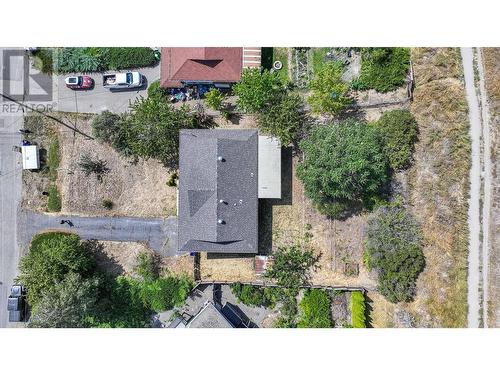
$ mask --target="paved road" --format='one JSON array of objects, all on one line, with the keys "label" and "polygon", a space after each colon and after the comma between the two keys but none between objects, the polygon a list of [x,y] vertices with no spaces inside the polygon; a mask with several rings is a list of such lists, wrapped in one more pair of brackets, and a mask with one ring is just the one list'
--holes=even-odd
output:
[{"label": "paved road", "polygon": [[468,216],[469,231],[468,278],[468,327],[473,328],[479,327],[480,295],[479,291],[480,283],[480,233],[481,229],[480,220],[480,204],[481,170],[480,155],[481,129],[482,130],[479,106],[474,80],[473,57],[473,52],[472,48],[461,48],[466,94],[469,110],[470,131],[471,143],[471,156],[472,160],[470,172],[470,192]]},{"label": "paved road", "polygon": [[[7,299],[13,280],[17,273],[17,267],[19,256],[19,250],[16,239],[17,210],[20,202],[21,196],[22,167],[20,155],[12,151],[12,145],[20,145],[21,135],[17,130],[23,126],[23,111],[9,113],[4,107],[5,102],[0,99],[0,327],[9,327],[7,309]],[[11,67],[9,77],[3,76],[5,65],[2,59],[4,49],[0,49],[0,64],[2,71],[0,78],[0,90],[4,91],[4,83],[9,78],[11,90],[16,94],[23,94],[23,65],[22,58],[11,58]]]},{"label": "paved road", "polygon": [[86,91],[76,91],[69,89],[65,86],[64,79],[69,75],[60,76],[56,76],[57,82],[57,98],[56,96],[57,105],[56,110],[65,112],[98,113],[104,110],[108,110],[118,113],[126,111],[131,103],[139,96],[147,97],[147,85],[160,78],[160,65],[154,67],[138,69],[138,71],[146,77],[147,84],[138,90],[120,91],[112,92],[102,86],[102,74],[88,74],[94,79],[95,83],[94,89]]},{"label": "paved road", "polygon": [[[171,256],[176,255],[177,245],[177,217],[172,217],[165,219],[157,219],[130,217],[85,217],[70,215],[56,215],[36,213],[28,210],[21,210],[19,216],[18,230],[19,234],[18,239],[22,246],[27,246],[35,234],[46,231],[65,231],[78,234],[83,239],[91,239],[113,241],[138,242],[147,243],[154,251],[163,256]],[[73,226],[66,224],[61,225],[60,220],[70,220]]]}]

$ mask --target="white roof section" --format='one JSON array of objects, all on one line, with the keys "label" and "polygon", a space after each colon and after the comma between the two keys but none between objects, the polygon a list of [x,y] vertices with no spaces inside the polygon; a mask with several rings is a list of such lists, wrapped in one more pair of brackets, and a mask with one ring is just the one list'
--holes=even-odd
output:
[{"label": "white roof section", "polygon": [[259,136],[258,149],[258,198],[281,199],[281,145],[278,138],[266,136]]},{"label": "white roof section", "polygon": [[29,145],[25,146],[21,146],[22,158],[23,169],[39,169],[40,167],[38,148],[36,145]]}]

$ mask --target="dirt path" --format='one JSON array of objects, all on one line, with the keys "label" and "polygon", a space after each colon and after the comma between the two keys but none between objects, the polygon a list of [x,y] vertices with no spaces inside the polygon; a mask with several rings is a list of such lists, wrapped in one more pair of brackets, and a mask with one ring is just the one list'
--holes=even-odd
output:
[{"label": "dirt path", "polygon": [[468,264],[468,328],[478,328],[479,326],[480,297],[479,292],[480,268],[480,233],[481,229],[480,222],[480,189],[481,185],[480,156],[481,126],[481,122],[479,104],[476,94],[474,81],[473,56],[473,52],[472,48],[461,48],[466,94],[469,110],[471,149],[470,192],[468,216],[469,231]]},{"label": "dirt path", "polygon": [[483,294],[482,299],[483,303],[482,316],[484,327],[488,328],[488,304],[489,298],[488,294],[489,286],[488,282],[489,278],[490,244],[490,219],[492,211],[491,196],[492,178],[491,146],[490,131],[490,110],[486,90],[484,69],[481,49],[477,47],[477,62],[479,77],[480,100],[482,112],[482,131],[483,153],[483,170],[482,174],[483,182],[483,196],[481,214],[482,212],[482,276]]}]

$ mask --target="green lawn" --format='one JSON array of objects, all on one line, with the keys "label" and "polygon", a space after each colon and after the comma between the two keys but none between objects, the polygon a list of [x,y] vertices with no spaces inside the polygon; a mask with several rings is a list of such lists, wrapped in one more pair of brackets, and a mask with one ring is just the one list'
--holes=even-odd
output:
[{"label": "green lawn", "polygon": [[331,47],[322,47],[320,48],[312,48],[312,58],[313,72],[316,73],[322,67],[325,62],[325,59],[326,53],[332,49]]},{"label": "green lawn", "polygon": [[273,62],[277,61],[281,61],[283,65],[282,69],[280,69],[277,73],[283,81],[287,81],[289,79],[288,74],[288,47],[263,47],[262,50],[262,68],[270,70],[272,67]]}]

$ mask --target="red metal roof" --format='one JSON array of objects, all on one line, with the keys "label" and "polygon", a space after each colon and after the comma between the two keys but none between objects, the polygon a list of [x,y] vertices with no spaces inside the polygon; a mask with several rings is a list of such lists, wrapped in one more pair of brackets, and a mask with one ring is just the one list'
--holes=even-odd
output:
[{"label": "red metal roof", "polygon": [[236,82],[240,80],[243,63],[243,48],[239,47],[208,47],[202,48],[182,47],[163,47],[161,50],[161,76],[160,83],[162,87],[182,87],[182,81],[202,81],[225,82]]}]

